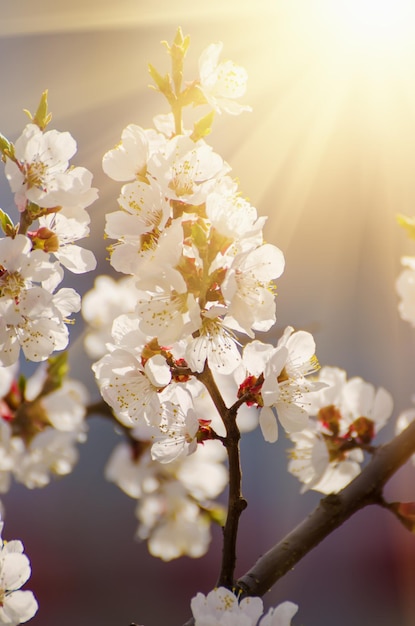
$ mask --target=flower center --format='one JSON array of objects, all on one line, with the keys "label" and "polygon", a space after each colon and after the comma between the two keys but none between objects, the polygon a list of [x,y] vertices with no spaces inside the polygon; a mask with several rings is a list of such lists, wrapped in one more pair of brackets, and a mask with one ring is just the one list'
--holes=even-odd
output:
[{"label": "flower center", "polygon": [[40,189],[46,191],[44,182],[45,176],[47,170],[47,166],[43,162],[39,161],[34,162],[23,165],[23,172],[26,185],[28,189],[35,187]]},{"label": "flower center", "polygon": [[17,299],[19,297],[20,293],[25,287],[25,282],[22,276],[17,272],[9,272],[0,266],[0,296],[7,296],[11,298]]}]

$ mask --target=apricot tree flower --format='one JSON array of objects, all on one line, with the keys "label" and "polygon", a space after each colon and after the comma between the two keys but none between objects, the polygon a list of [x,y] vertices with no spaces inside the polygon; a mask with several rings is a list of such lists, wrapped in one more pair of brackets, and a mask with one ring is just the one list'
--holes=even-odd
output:
[{"label": "apricot tree flower", "polygon": [[159,392],[171,381],[171,374],[164,358],[156,355],[147,361],[143,367],[139,354],[134,354],[127,350],[118,348],[107,354],[94,364],[93,368],[103,397],[114,410],[118,419],[125,425],[130,426],[143,418],[147,424],[159,425],[162,413],[160,396]]},{"label": "apricot tree flower", "polygon": [[199,429],[199,422],[196,416],[191,400],[191,396],[181,389],[177,389],[173,397],[175,402],[168,401],[163,403],[162,410],[162,418],[154,438],[154,442],[151,450],[152,458],[162,463],[168,463],[173,461],[181,455],[190,454],[196,451],[197,443],[196,435]]},{"label": "apricot tree flower", "polygon": [[79,214],[74,217],[67,217],[63,212],[39,217],[39,230],[28,233],[35,248],[39,247],[46,252],[53,254],[58,261],[66,268],[76,274],[80,274],[94,270],[96,266],[96,260],[94,255],[91,251],[78,246],[75,242],[89,235],[88,221],[79,219]]},{"label": "apricot tree flower", "polygon": [[[54,286],[60,282],[62,275],[58,263],[51,263],[43,251],[39,250],[31,251],[31,240],[23,235],[17,235],[14,239],[7,237],[0,240],[0,365],[10,365],[17,361],[21,347],[26,357],[33,361],[44,361],[53,351],[64,349],[68,344],[67,316],[80,309],[80,297],[73,289],[65,288],[53,294]],[[47,284],[48,290],[42,286]]]},{"label": "apricot tree flower", "polygon": [[309,414],[316,417],[310,421],[309,427],[300,432],[288,434],[296,446],[291,450],[288,470],[303,483],[302,492],[311,489],[325,494],[338,492],[361,472],[361,464],[364,459],[363,451],[370,446],[374,437],[386,423],[392,413],[393,403],[391,395],[381,387],[376,390],[372,385],[357,377],[347,380],[345,372],[337,368],[323,367],[319,373],[319,380],[325,383],[326,387],[308,394]]},{"label": "apricot tree flower", "polygon": [[[16,626],[29,620],[35,615],[38,609],[38,604],[32,592],[20,589],[26,583],[30,576],[31,570],[29,559],[23,552],[24,548],[22,542],[18,540],[5,541],[0,537],[0,623],[9,626]],[[0,535],[3,530],[3,522],[0,522]]]},{"label": "apricot tree flower", "polygon": [[222,286],[223,295],[228,306],[225,323],[239,331],[245,332],[249,337],[254,337],[253,330],[266,331],[276,322],[275,307],[275,297],[272,281],[282,275],[284,268],[284,255],[277,247],[270,244],[264,244],[249,252],[242,253],[236,256],[227,273]]},{"label": "apricot tree flower", "polygon": [[102,164],[104,172],[112,179],[118,181],[132,181],[136,179],[144,178],[146,174],[148,160],[152,154],[160,148],[165,142],[163,135],[158,133],[152,129],[144,129],[135,124],[130,124],[123,130],[120,143],[114,148],[110,150],[104,155]]},{"label": "apricot tree flower", "polygon": [[251,111],[251,107],[234,101],[245,94],[247,79],[247,71],[242,67],[237,65],[231,61],[219,62],[219,58],[222,51],[223,46],[222,42],[210,44],[202,53],[199,60],[200,89],[207,101],[214,110],[220,113],[223,111],[229,114],[237,115],[244,111]]},{"label": "apricot tree flower", "polygon": [[206,552],[210,538],[210,519],[208,513],[211,509],[217,515],[223,515],[220,505],[210,502],[226,487],[228,474],[223,462],[226,454],[222,445],[216,441],[209,441],[203,446],[198,445],[195,453],[189,456],[180,455],[170,462],[162,464],[152,459],[150,452],[152,429],[144,429],[140,427],[132,429],[131,434],[136,443],[132,445],[125,443],[119,443],[112,453],[105,470],[106,478],[115,483],[130,497],[137,499],[136,515],[139,521],[137,537],[141,539],[147,539],[150,552],[164,560],[174,559],[184,554],[194,558],[200,556]]},{"label": "apricot tree flower", "polygon": [[284,602],[275,608],[271,608],[266,615],[259,619],[263,613],[263,603],[260,597],[247,597],[240,600],[229,590],[224,587],[217,587],[206,595],[199,592],[191,601],[191,608],[196,626],[290,626],[292,617],[296,614],[298,606],[291,602]]},{"label": "apricot tree flower", "polygon": [[5,169],[6,176],[15,195],[15,202],[20,211],[24,210],[28,202],[32,202],[43,208],[52,208],[66,205],[73,206],[79,203],[85,206],[92,203],[97,197],[96,190],[90,188],[90,181],[83,176],[87,171],[83,168],[69,168],[69,161],[76,151],[77,146],[75,141],[69,132],[61,132],[54,130],[44,132],[35,124],[28,124],[20,137],[16,141],[14,149],[14,158],[7,158]]},{"label": "apricot tree flower", "polygon": [[159,154],[155,154],[150,160],[148,166],[149,174],[159,182],[168,198],[197,205],[205,201],[208,193],[213,187],[217,179],[227,174],[230,168],[223,160],[221,156],[213,151],[211,147],[205,141],[200,140],[196,143],[189,137],[185,135],[177,135],[168,141],[164,150]]},{"label": "apricot tree flower", "polygon": [[246,368],[247,376],[245,380],[241,382],[240,395],[248,393],[248,400],[260,407],[259,423],[265,440],[274,443],[278,437],[278,425],[274,410],[275,409],[279,420],[288,433],[303,430],[308,424],[307,394],[312,390],[318,389],[323,385],[306,377],[315,372],[319,366],[315,354],[315,343],[311,334],[304,331],[296,331],[291,327],[287,327],[275,348],[271,345],[255,340],[244,347],[243,361]]}]

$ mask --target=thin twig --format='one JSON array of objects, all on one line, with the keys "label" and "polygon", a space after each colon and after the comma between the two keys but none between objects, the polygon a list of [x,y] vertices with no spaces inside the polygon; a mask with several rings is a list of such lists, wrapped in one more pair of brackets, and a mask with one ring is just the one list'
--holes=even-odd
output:
[{"label": "thin twig", "polygon": [[245,596],[262,596],[282,577],[310,551],[357,511],[368,505],[377,504],[383,506],[383,488],[386,483],[415,451],[415,421],[408,428],[390,442],[378,448],[370,462],[352,482],[336,495],[330,495],[322,499],[315,510],[281,541],[260,558],[252,568],[237,581],[237,586]]},{"label": "thin twig", "polygon": [[234,586],[234,573],[236,565],[236,546],[239,522],[242,511],[246,508],[248,502],[243,498],[241,489],[242,477],[240,462],[240,432],[236,421],[237,407],[227,408],[206,361],[204,371],[197,376],[207,389],[224,423],[226,430],[226,437],[224,441],[228,456],[229,468],[229,484],[228,507],[226,522],[223,531],[223,547],[221,568],[217,586],[224,586],[230,589]]},{"label": "thin twig", "polygon": [[[330,495],[322,499],[316,509],[292,531],[260,558],[251,569],[238,579],[235,587],[241,591],[241,596],[262,596],[281,578],[308,553],[355,513],[366,506],[375,504],[386,508],[382,492],[385,484],[415,452],[415,420],[398,436],[388,443],[381,446],[376,450],[370,462],[350,484],[337,494]],[[195,619],[191,618],[184,626],[193,626]]]}]

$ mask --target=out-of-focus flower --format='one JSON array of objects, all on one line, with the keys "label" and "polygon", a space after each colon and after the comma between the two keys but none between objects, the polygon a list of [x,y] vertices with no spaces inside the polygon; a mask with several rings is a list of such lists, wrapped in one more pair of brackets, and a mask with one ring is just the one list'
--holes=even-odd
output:
[{"label": "out-of-focus flower", "polygon": [[381,387],[376,390],[372,385],[357,377],[347,380],[345,372],[337,368],[323,367],[319,373],[319,381],[324,382],[325,387],[308,395],[309,411],[316,419],[310,420],[309,427],[300,432],[288,434],[296,445],[290,452],[289,471],[303,483],[302,492],[311,489],[325,494],[338,492],[360,473],[360,467],[363,460],[363,451],[371,446],[372,440],[390,417],[393,407],[393,401],[391,395]]},{"label": "out-of-focus flower", "polygon": [[170,462],[162,464],[152,459],[150,454],[152,429],[147,430],[140,427],[132,431],[132,435],[137,438],[134,444],[121,443],[114,450],[108,462],[105,472],[106,478],[115,483],[129,496],[138,500],[136,514],[139,521],[137,537],[141,539],[147,539],[150,552],[166,561],[185,555],[196,558],[205,553],[210,542],[210,511],[214,511],[216,515],[223,515],[221,507],[209,500],[218,496],[227,484],[228,473],[223,463],[227,454],[219,441],[208,441],[203,445],[197,446],[195,453],[189,456],[179,456]]},{"label": "out-of-focus flower", "polygon": [[210,44],[202,53],[199,59],[200,88],[207,101],[213,109],[219,113],[223,111],[229,114],[237,115],[244,111],[251,111],[251,107],[234,101],[244,95],[246,90],[247,76],[246,70],[242,67],[237,65],[231,61],[219,62],[219,58],[222,51],[223,46],[222,42]]},{"label": "out-of-focus flower", "polygon": [[294,603],[286,601],[275,608],[271,608],[260,620],[263,613],[263,603],[260,597],[245,597],[240,602],[232,592],[224,587],[219,587],[209,592],[206,596],[199,592],[191,601],[191,608],[196,626],[290,626],[292,617],[296,614],[298,607]]},{"label": "out-of-focus flower", "polygon": [[[38,609],[38,604],[32,592],[20,589],[26,583],[30,576],[31,570],[29,559],[23,552],[24,548],[22,542],[18,540],[5,541],[0,537],[0,624],[10,626],[16,626],[29,620],[35,615]],[[3,522],[0,522],[0,536],[3,530]]]},{"label": "out-of-focus flower", "polygon": [[398,277],[396,281],[396,290],[400,298],[400,301],[398,307],[399,313],[402,319],[408,322],[413,326],[415,326],[415,257],[402,257],[402,263],[405,268]]},{"label": "out-of-focus flower", "polygon": [[151,129],[144,129],[135,124],[130,124],[122,132],[121,142],[114,148],[110,150],[104,155],[102,163],[104,172],[112,179],[118,181],[132,181],[140,178],[144,178],[146,174],[148,160],[151,155],[162,147],[165,142],[164,136]]}]

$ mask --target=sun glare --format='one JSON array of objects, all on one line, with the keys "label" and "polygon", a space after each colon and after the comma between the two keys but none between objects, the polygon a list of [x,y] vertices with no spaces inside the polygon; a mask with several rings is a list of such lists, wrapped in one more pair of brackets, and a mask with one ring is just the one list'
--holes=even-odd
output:
[{"label": "sun glare", "polygon": [[409,34],[415,12],[414,3],[409,0],[332,0],[327,3],[328,19],[332,21],[336,29],[335,35],[340,38],[347,38],[352,41],[366,45],[389,46],[393,43],[398,43]]}]

